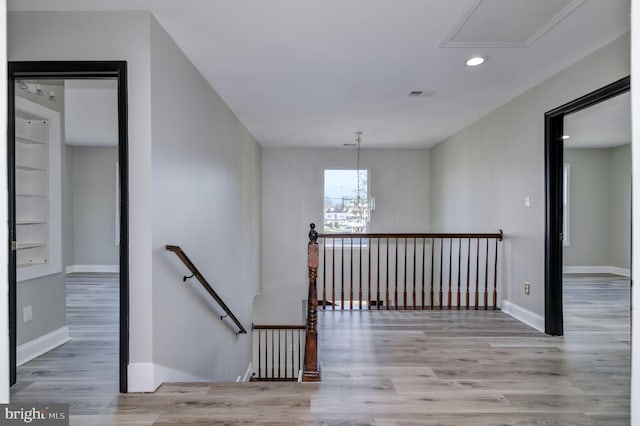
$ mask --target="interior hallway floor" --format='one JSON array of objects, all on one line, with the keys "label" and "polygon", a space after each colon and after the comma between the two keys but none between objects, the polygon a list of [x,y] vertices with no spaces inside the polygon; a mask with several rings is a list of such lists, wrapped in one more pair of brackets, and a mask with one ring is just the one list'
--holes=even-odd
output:
[{"label": "interior hallway floor", "polygon": [[[629,425],[630,376],[629,280],[611,276],[567,276],[565,282],[565,337],[549,337],[498,311],[407,311],[321,312],[319,316],[323,384],[254,382],[248,383],[199,383],[165,384],[152,394],[113,395],[106,405],[74,404],[76,390],[60,385],[53,390],[72,403],[71,424],[94,425],[214,424],[329,425],[541,425]],[[29,395],[29,388],[36,385],[39,375],[54,384],[53,376],[64,374],[57,369],[47,372],[46,367],[38,374],[35,366],[29,375],[34,381],[16,394],[21,398]],[[97,363],[95,379],[85,376],[86,385],[104,380],[103,366]],[[31,392],[32,396],[45,397],[44,393]]]},{"label": "interior hallway floor", "polygon": [[118,395],[119,387],[118,379],[119,339],[118,320],[119,304],[119,274],[86,273],[67,274],[66,293],[66,312],[70,341],[17,368],[17,383],[11,389],[11,402],[30,402],[69,403],[71,414],[97,413],[106,407]]}]

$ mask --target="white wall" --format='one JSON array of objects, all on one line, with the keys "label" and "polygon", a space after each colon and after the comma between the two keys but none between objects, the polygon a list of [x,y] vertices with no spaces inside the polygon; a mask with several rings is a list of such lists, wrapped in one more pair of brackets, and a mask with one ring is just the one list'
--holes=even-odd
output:
[{"label": "white wall", "polygon": [[[640,187],[640,91],[632,90],[631,95],[632,123],[632,227],[632,271],[640,271],[640,195],[638,191]],[[631,318],[631,425],[640,425],[640,367],[640,312],[638,308],[640,304],[640,291],[632,284]],[[631,16],[632,30],[631,69],[633,74],[640,72],[640,23],[640,1],[632,0],[632,12]]]},{"label": "white wall", "polygon": [[[130,363],[145,365],[152,362],[152,284],[150,279],[152,275],[151,220],[151,130],[149,24],[150,15],[146,12],[105,12],[95,13],[73,12],[18,12],[8,14],[8,60],[124,60],[128,62],[129,170],[130,208],[129,212],[130,238]],[[130,390],[152,390],[153,383],[145,376],[133,372],[130,377]]]},{"label": "white wall", "polygon": [[[261,199],[260,174],[261,149],[246,129],[156,21],[151,19],[151,64],[153,148],[152,153],[153,183],[153,297],[154,363],[161,373],[156,375],[156,382],[181,378],[198,377],[207,380],[231,381],[245,372],[251,360],[251,340],[252,306],[260,278]],[[181,277],[189,272],[175,255],[163,249],[166,244],[180,245],[250,334],[235,336],[235,326],[228,326],[229,320],[220,321],[221,309],[202,291],[198,291],[199,284],[193,279],[184,284]]]},{"label": "white wall", "polygon": [[116,243],[115,221],[116,215],[116,163],[118,159],[118,147],[87,147],[66,145],[66,149],[71,152],[71,165],[70,163],[72,208],[73,222],[73,257],[67,260],[66,265],[85,266],[114,266],[119,264],[119,247]]},{"label": "white wall", "polygon": [[[8,274],[0,274],[0,324],[8,324],[2,328],[0,335],[0,403],[9,403],[9,350],[8,315]],[[7,90],[6,83],[0,86],[0,129],[4,130],[0,136],[0,140],[6,147],[7,123],[7,101]],[[0,61],[6,64],[7,56],[7,38],[6,31],[0,31]],[[0,223],[7,223],[8,200],[6,196],[0,198]],[[0,187],[6,188],[7,165],[6,161],[0,161]],[[0,2],[0,28],[6,28],[6,2]],[[0,226],[0,241],[8,241],[8,230],[6,226]],[[8,259],[7,244],[0,245],[0,259]],[[0,81],[7,81],[7,71],[6,67],[0,67]]]},{"label": "white wall", "polygon": [[[483,231],[501,228],[505,233],[501,296],[518,316],[539,328],[543,328],[544,298],[544,113],[629,74],[629,39],[627,34],[519,96],[432,149],[431,156],[431,210],[432,228],[444,231]],[[531,283],[531,295],[525,295],[523,289],[525,280]],[[525,208],[524,200],[526,196],[531,196],[532,208]]]},{"label": "white wall", "polygon": [[[356,169],[356,151],[352,149],[305,149],[271,148],[263,150],[262,163],[262,212],[263,234],[262,291],[255,305],[255,323],[301,324],[303,320],[302,313],[302,300],[307,298],[308,284],[308,274],[306,262],[309,225],[313,221],[317,226],[317,230],[322,231],[323,217],[323,182],[325,169]],[[371,216],[370,232],[429,232],[429,150],[365,150],[361,151],[361,168],[369,170],[370,192],[376,199],[376,209]]]}]

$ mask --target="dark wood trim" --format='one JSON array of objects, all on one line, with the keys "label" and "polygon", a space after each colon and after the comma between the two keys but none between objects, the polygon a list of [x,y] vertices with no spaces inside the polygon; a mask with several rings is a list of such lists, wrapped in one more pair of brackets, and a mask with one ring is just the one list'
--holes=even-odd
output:
[{"label": "dark wood trim", "polygon": [[8,64],[8,138],[9,200],[9,243],[10,253],[9,260],[10,370],[11,384],[15,383],[16,367],[16,264],[15,253],[11,249],[11,243],[15,238],[15,120],[14,85],[16,78],[43,79],[118,79],[118,134],[120,193],[120,266],[119,347],[119,388],[121,393],[126,393],[128,388],[127,372],[129,361],[129,270],[128,183],[128,110],[127,61],[15,61]]},{"label": "dark wood trim", "polygon": [[252,326],[252,330],[272,330],[270,329],[277,330],[304,330],[306,329],[306,325],[261,325],[253,324]]},{"label": "dark wood trim", "polygon": [[550,335],[563,335],[562,286],[562,238],[563,208],[562,204],[563,194],[563,158],[564,144],[562,139],[564,119],[565,115],[581,110],[626,92],[630,90],[630,77],[628,76],[545,113],[545,197],[546,201],[545,212],[545,332]]},{"label": "dark wood trim", "polygon": [[485,238],[502,240],[503,236],[502,229],[497,233],[318,233],[318,238],[327,239],[334,239],[343,238],[347,239],[388,238],[397,238],[401,239],[412,238],[439,238],[443,239],[452,238],[478,238],[483,239]]},{"label": "dark wood trim", "polygon": [[8,191],[8,242],[9,271],[8,275],[9,283],[8,295],[9,301],[9,367],[10,385],[13,386],[17,381],[17,356],[16,352],[17,344],[17,288],[16,283],[17,279],[16,260],[17,253],[14,249],[14,241],[16,241],[16,213],[15,190],[15,80],[11,72],[11,64],[9,64],[8,81],[8,88],[7,92],[8,96],[7,145]]}]

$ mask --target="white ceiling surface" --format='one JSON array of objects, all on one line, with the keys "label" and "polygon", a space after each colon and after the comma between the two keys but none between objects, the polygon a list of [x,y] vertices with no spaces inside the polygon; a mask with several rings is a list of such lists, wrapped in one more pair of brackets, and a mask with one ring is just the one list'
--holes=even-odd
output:
[{"label": "white ceiling surface", "polygon": [[117,86],[116,80],[65,80],[64,88],[65,104],[65,135],[67,144],[81,146],[118,146],[118,129]]},{"label": "white ceiling surface", "polygon": [[[308,0],[8,0],[8,10],[120,10],[149,9],[263,147],[337,147],[354,140],[354,131],[363,131],[363,147],[429,147],[439,142],[557,72],[630,30],[630,0]],[[482,67],[468,68],[463,65],[467,58],[477,53],[489,58]],[[434,91],[432,96],[408,97],[411,90]],[[456,41],[475,46],[453,48],[441,47]],[[521,48],[503,48],[505,43],[529,45]]]},{"label": "white ceiling surface", "polygon": [[570,137],[565,142],[565,148],[610,148],[631,143],[631,117],[630,94],[627,92],[601,103],[566,116],[564,122],[564,134]]}]

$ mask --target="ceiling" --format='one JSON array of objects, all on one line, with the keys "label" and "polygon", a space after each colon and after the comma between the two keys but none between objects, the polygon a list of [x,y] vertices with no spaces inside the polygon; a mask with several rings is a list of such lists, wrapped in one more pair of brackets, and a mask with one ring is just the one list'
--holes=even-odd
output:
[{"label": "ceiling", "polygon": [[564,122],[564,134],[569,137],[564,143],[565,148],[609,148],[629,144],[631,140],[631,116],[630,93],[628,92],[608,100],[566,116]]},{"label": "ceiling", "polygon": [[[629,31],[630,0],[220,0],[8,0],[8,10],[150,10],[156,18],[263,147],[338,147],[354,142],[354,131],[363,131],[362,147],[429,147],[441,141],[564,68]],[[487,57],[485,64],[474,68],[465,67],[463,62],[473,54]],[[420,89],[427,95],[410,97],[409,92]]]}]

